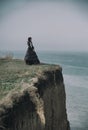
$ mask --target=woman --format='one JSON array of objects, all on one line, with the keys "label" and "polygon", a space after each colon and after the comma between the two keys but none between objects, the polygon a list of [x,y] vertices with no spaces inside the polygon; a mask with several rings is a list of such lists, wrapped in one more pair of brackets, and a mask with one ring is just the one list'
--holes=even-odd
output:
[{"label": "woman", "polygon": [[35,50],[34,49],[34,47],[32,43],[32,38],[30,37],[28,37],[28,41],[27,42],[29,49]]},{"label": "woman", "polygon": [[32,43],[32,38],[30,37],[28,37],[28,41],[27,42],[28,48],[24,59],[26,63],[26,64],[30,65],[35,64],[40,64],[40,62],[35,51],[34,52],[34,47]]}]

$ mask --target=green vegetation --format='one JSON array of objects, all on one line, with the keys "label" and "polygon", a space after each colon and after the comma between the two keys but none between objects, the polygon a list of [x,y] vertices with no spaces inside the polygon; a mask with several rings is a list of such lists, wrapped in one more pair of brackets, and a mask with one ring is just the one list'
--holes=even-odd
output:
[{"label": "green vegetation", "polygon": [[44,66],[44,64],[40,65],[32,65],[30,66],[25,64],[23,60],[13,59],[0,59],[0,98],[1,98],[7,94],[9,94],[7,93],[13,89],[14,89],[18,90],[21,89],[21,84],[24,83],[30,83],[32,78],[33,78],[40,74],[41,73],[41,69],[42,71],[52,67],[56,65],[49,65],[45,64]]}]

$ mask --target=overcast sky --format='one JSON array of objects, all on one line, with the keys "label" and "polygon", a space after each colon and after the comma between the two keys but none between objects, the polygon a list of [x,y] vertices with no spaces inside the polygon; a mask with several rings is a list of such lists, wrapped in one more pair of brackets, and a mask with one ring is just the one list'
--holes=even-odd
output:
[{"label": "overcast sky", "polygon": [[37,50],[54,50],[61,51],[59,50],[72,51],[88,51],[88,12],[87,7],[88,9],[88,3],[84,0],[84,2],[79,2],[82,1],[76,2],[62,2],[58,0],[53,1],[47,0],[36,0],[36,2],[33,0],[12,0],[14,1],[8,0],[0,0],[0,50],[25,50],[26,46],[27,38],[30,36],[34,39],[32,40],[34,45]]}]

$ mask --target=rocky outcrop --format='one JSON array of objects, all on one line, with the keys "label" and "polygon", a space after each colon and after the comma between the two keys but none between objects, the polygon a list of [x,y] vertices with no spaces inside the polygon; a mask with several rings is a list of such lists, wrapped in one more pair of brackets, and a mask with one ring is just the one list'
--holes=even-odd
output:
[{"label": "rocky outcrop", "polygon": [[17,92],[18,91],[13,91],[5,98],[0,102],[0,130],[69,130],[69,123],[67,119],[66,108],[66,98],[64,85],[62,73],[61,71],[62,71],[60,67],[54,67],[53,69],[49,69],[41,71],[41,73],[35,78],[31,80],[33,80],[31,84],[24,84],[22,85],[22,89]]}]

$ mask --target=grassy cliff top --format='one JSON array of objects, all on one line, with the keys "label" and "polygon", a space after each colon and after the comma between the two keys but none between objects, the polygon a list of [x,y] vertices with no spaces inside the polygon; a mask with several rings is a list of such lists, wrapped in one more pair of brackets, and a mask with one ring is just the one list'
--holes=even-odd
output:
[{"label": "grassy cliff top", "polygon": [[9,93],[10,91],[15,89],[16,91],[21,89],[22,83],[26,83],[30,84],[32,80],[32,78],[34,78],[38,76],[43,72],[48,70],[52,70],[56,68],[60,68],[61,69],[58,65],[42,64],[38,65],[26,65],[23,60],[13,59],[0,59],[0,99]]}]

